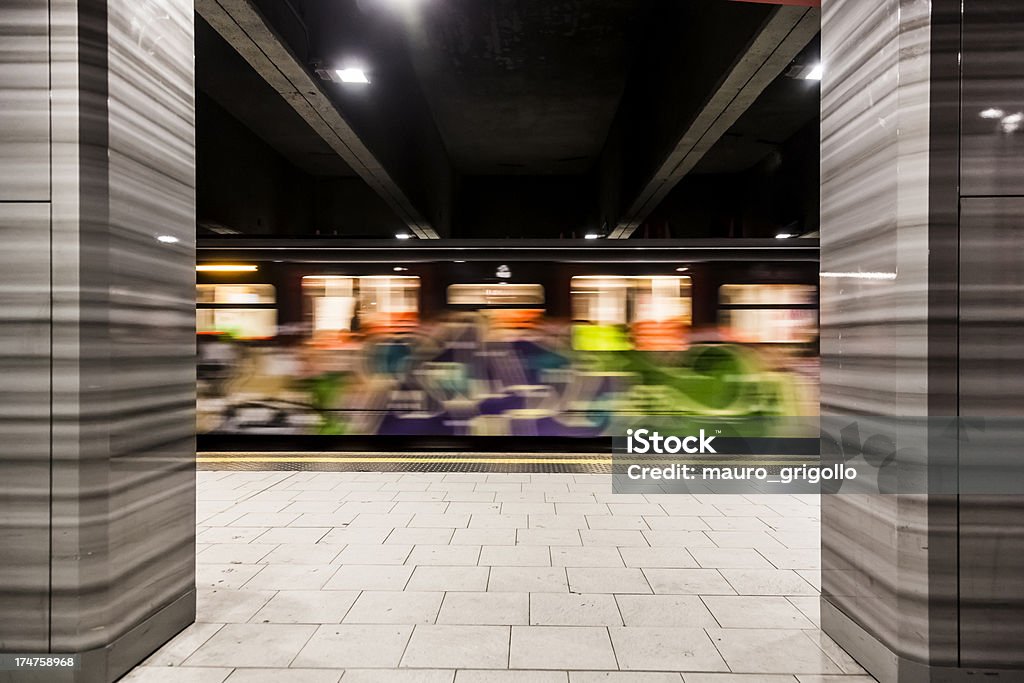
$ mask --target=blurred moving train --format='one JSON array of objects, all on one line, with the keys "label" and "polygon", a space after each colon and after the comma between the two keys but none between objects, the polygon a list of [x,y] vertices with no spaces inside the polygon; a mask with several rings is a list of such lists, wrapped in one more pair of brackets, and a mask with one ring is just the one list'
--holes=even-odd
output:
[{"label": "blurred moving train", "polygon": [[605,437],[654,420],[670,423],[685,416],[737,417],[817,414],[818,246],[815,240],[647,241],[571,241],[487,243],[443,241],[394,242],[280,241],[247,238],[200,241],[197,266],[198,408],[200,434],[315,435]]}]

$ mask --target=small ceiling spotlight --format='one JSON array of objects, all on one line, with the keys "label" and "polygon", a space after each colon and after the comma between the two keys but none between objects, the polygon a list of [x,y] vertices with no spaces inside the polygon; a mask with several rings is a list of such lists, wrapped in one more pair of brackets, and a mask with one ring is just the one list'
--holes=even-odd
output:
[{"label": "small ceiling spotlight", "polygon": [[155,239],[159,242],[166,244],[174,244],[180,241],[177,237],[170,235],[160,235]]},{"label": "small ceiling spotlight", "polygon": [[793,233],[779,233],[774,237],[777,239],[784,239],[798,237],[798,235]]},{"label": "small ceiling spotlight", "polygon": [[687,267],[678,267],[680,268],[675,268],[676,272],[686,272],[690,269]]},{"label": "small ceiling spotlight", "polygon": [[810,80],[821,81],[823,77],[823,71],[824,69],[823,64],[819,63],[812,66],[803,76],[803,80]]},{"label": "small ceiling spotlight", "polygon": [[359,68],[347,68],[334,71],[342,83],[361,84],[369,84],[370,82],[364,70]]},{"label": "small ceiling spotlight", "polygon": [[503,265],[499,265],[496,271],[496,278],[506,279],[511,278],[511,272],[510,268],[506,265],[502,264]]},{"label": "small ceiling spotlight", "polygon": [[395,233],[395,238],[401,240],[406,240],[411,239],[411,235],[407,233],[397,233],[396,235]]},{"label": "small ceiling spotlight", "polygon": [[585,233],[584,238],[588,240],[593,240],[598,239],[602,236],[596,233]]},{"label": "small ceiling spotlight", "polygon": [[393,271],[397,272],[401,272],[408,271],[408,268],[399,266],[393,267]]},{"label": "small ceiling spotlight", "polygon": [[980,111],[979,116],[984,119],[999,119],[1004,118],[1005,114],[1004,110],[996,108],[990,108]]}]

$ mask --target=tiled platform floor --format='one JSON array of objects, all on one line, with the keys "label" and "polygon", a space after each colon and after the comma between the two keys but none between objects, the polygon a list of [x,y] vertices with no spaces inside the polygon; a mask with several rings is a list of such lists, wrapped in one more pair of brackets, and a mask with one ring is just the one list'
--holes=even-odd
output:
[{"label": "tiled platform floor", "polygon": [[816,497],[757,496],[612,495],[609,475],[301,472],[199,472],[198,620],[124,679],[134,683],[414,683],[592,683],[867,683],[873,680],[818,629],[818,509]]}]

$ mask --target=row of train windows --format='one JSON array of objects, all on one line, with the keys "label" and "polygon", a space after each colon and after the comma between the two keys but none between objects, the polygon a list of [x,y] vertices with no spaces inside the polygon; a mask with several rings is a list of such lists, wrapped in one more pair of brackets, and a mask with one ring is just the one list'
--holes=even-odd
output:
[{"label": "row of train windows", "polygon": [[[356,331],[394,332],[415,327],[419,319],[419,278],[414,276],[308,276],[303,279],[303,292],[309,324],[314,337],[336,335]],[[691,322],[691,290],[689,277],[579,276],[571,280],[572,315],[575,322],[598,327],[661,327],[666,330],[685,329]],[[815,287],[808,285],[776,284],[725,284],[719,290],[720,324],[738,341],[757,343],[800,343],[812,341],[817,335]],[[278,333],[275,288],[268,284],[198,284],[197,289],[197,328],[200,334],[225,333],[240,339],[270,339]],[[513,315],[521,321],[543,313],[544,289],[540,284],[453,284],[447,289],[446,302],[453,307],[490,309],[508,319]]]}]

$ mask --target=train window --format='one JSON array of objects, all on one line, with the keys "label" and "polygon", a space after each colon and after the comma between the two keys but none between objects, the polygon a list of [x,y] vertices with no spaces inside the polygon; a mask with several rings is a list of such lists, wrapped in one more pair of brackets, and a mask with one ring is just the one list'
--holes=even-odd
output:
[{"label": "train window", "polygon": [[197,334],[225,335],[242,340],[270,339],[277,333],[277,317],[275,288],[268,284],[197,284]]},{"label": "train window", "polygon": [[197,303],[204,304],[274,304],[276,299],[274,286],[267,284],[197,284]]},{"label": "train window", "polygon": [[501,283],[499,284],[454,284],[449,286],[447,290],[447,301],[448,305],[465,306],[535,306],[544,304],[544,289],[542,285],[536,284],[521,284]]},{"label": "train window", "polygon": [[817,294],[814,285],[780,284],[726,284],[719,289],[720,323],[739,341],[751,343],[805,343],[813,341],[817,334]]},{"label": "train window", "polygon": [[394,332],[414,328],[418,323],[419,301],[419,278],[414,276],[305,276],[303,280],[303,293],[308,302],[307,309],[311,318],[314,338],[328,341],[358,329],[367,332]]},{"label": "train window", "polygon": [[574,347],[583,350],[621,350],[631,348],[643,350],[673,350],[685,347],[684,333],[691,321],[691,279],[684,276],[576,276],[571,280],[571,290],[573,317],[575,321],[573,340]]}]

